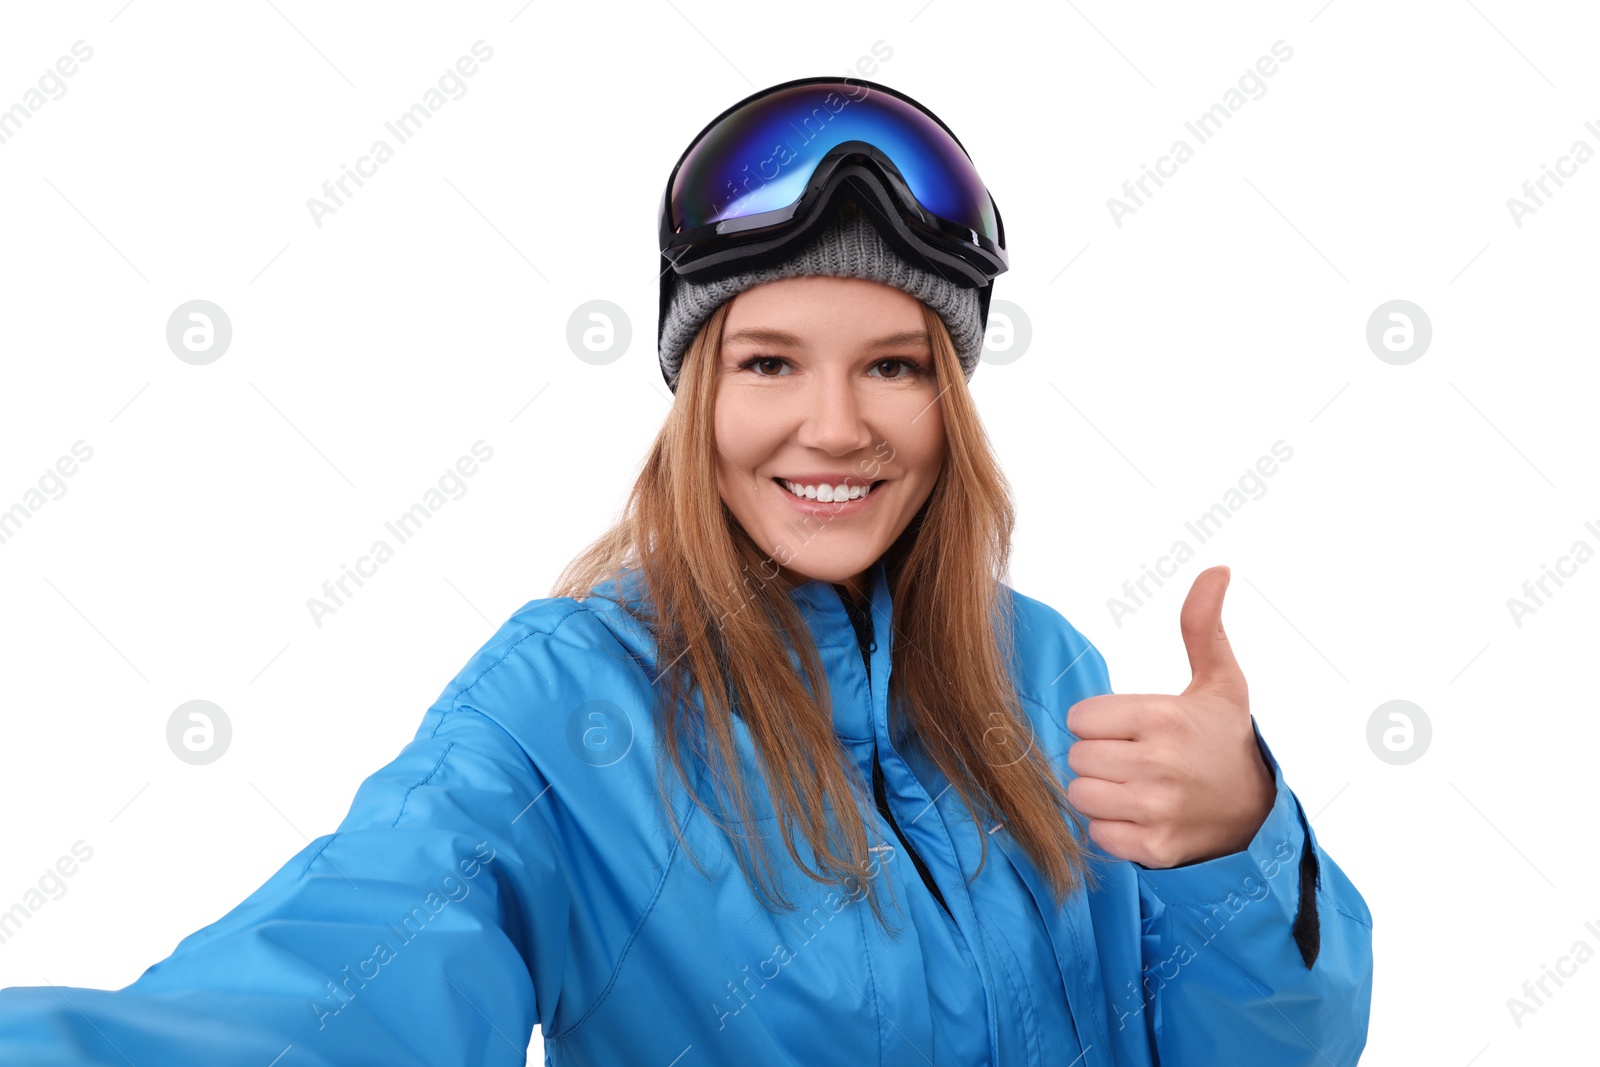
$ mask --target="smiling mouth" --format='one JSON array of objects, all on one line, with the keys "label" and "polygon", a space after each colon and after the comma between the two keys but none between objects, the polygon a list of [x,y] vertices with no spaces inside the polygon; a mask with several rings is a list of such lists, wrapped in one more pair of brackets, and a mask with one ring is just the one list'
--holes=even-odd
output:
[{"label": "smiling mouth", "polygon": [[784,479],[775,477],[770,479],[792,497],[798,500],[806,500],[821,503],[850,503],[868,498],[889,479],[881,479],[870,483],[866,492],[854,497],[834,497],[829,501],[822,500],[820,496],[815,497],[794,493]]}]

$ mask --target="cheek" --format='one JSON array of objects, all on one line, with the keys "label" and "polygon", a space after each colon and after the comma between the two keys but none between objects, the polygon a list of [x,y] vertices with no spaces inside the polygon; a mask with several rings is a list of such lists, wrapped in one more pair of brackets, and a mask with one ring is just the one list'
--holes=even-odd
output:
[{"label": "cheek", "polygon": [[713,416],[713,437],[719,481],[724,489],[732,483],[749,484],[744,476],[771,454],[775,446],[771,418],[765,418],[751,405],[737,403],[735,397],[725,404],[720,397]]},{"label": "cheek", "polygon": [[896,461],[902,465],[907,474],[930,485],[935,481],[944,462],[946,450],[945,432],[937,404],[925,409],[919,407],[920,416],[903,424],[896,447]]}]

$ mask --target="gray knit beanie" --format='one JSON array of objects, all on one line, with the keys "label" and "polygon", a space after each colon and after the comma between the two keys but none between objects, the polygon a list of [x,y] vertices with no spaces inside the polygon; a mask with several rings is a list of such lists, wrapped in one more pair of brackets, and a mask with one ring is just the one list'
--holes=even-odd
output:
[{"label": "gray knit beanie", "polygon": [[805,249],[780,264],[704,283],[676,280],[663,321],[659,350],[660,365],[674,392],[684,356],[700,325],[720,306],[744,290],[766,282],[791,277],[818,275],[861,278],[893,286],[921,300],[939,314],[950,334],[966,380],[970,381],[980,357],[983,340],[979,289],[960,287],[950,280],[907,263],[889,247],[870,220],[852,200],[845,199],[835,217]]}]

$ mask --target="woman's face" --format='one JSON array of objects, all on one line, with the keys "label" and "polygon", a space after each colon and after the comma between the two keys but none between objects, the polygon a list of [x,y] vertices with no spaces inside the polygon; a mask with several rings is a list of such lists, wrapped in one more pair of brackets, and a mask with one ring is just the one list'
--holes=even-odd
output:
[{"label": "woman's face", "polygon": [[[718,488],[724,502],[749,535],[795,583],[810,578],[843,584],[859,594],[866,572],[901,533],[930,494],[942,467],[946,445],[931,345],[922,320],[922,302],[897,288],[856,278],[809,276],[764,283],[738,294],[730,304],[724,326],[714,417]],[[841,500],[840,486],[872,489],[864,499]],[[785,483],[796,483],[805,496],[796,496]]]}]

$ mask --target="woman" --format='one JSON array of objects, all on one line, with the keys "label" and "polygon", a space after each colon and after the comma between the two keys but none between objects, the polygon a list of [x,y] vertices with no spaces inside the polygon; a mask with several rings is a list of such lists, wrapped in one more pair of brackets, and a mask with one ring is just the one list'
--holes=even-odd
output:
[{"label": "woman", "polygon": [[1371,982],[1370,916],[1361,896],[1322,850],[1250,717],[1243,679],[1219,629],[1225,570],[1203,572],[1182,612],[1196,683],[1180,697],[1112,696],[1102,656],[1058,612],[1001,584],[1014,514],[966,386],[978,361],[993,278],[1007,267],[1000,216],[954,135],[920,105],[875,82],[799,79],[744,99],[707,126],[675,167],[662,203],[661,369],[676,398],[618,524],[569,567],[556,593],[519,609],[443,691],[410,745],[363,784],[339,830],[312,843],[241,904],[120,991],[18,988],[0,992],[0,1062],[23,1064],[518,1064],[537,1024],[549,1064],[1145,1064],[1354,1064],[1365,1042]]}]

